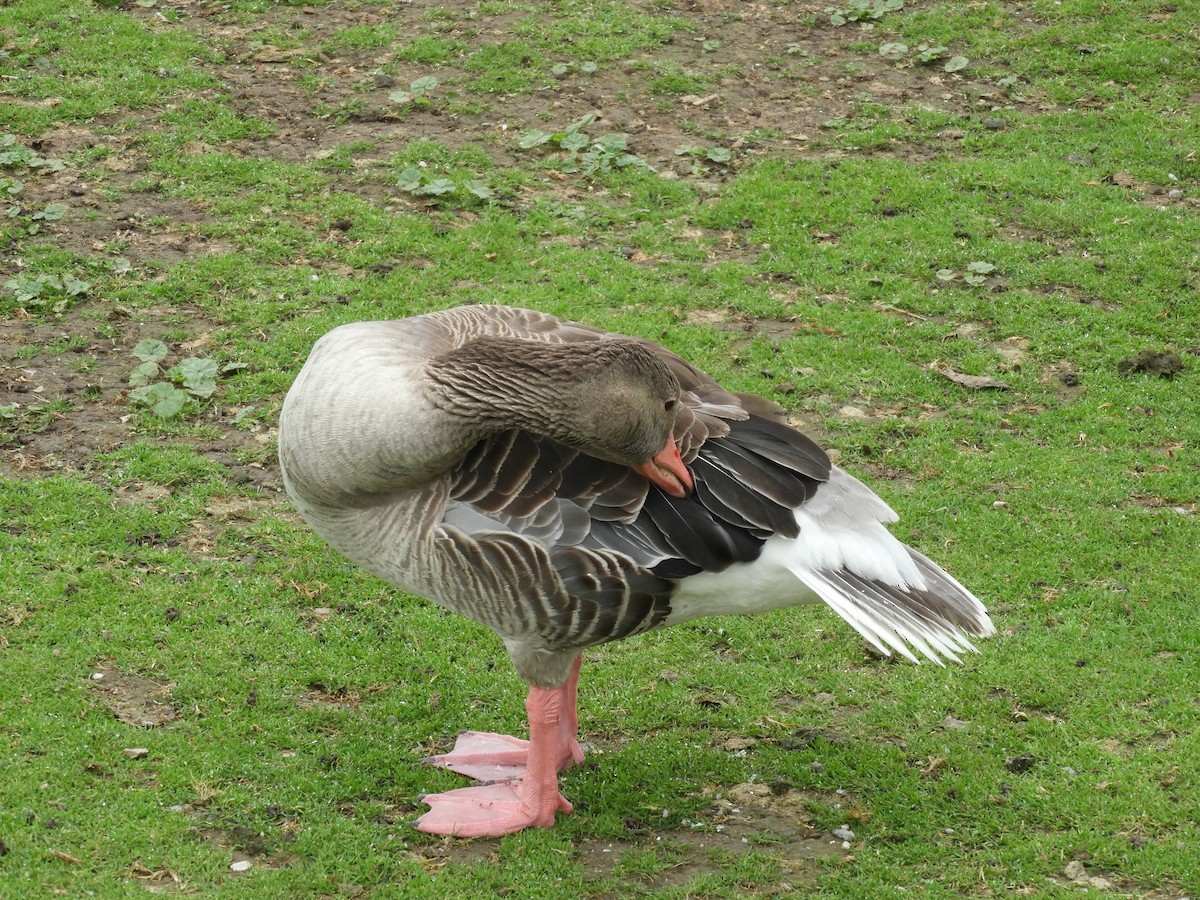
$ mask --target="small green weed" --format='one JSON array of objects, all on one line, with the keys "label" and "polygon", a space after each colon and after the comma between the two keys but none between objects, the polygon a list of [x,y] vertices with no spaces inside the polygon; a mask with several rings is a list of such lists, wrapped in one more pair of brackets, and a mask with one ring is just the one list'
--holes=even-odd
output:
[{"label": "small green weed", "polygon": [[335,33],[329,43],[334,48],[346,48],[366,50],[376,50],[390,45],[396,38],[397,26],[385,23],[376,23],[368,25],[358,25],[345,28]]},{"label": "small green weed", "polygon": [[830,25],[841,26],[851,22],[862,22],[869,27],[873,27],[872,22],[880,19],[889,12],[899,11],[904,5],[903,0],[849,0],[844,7],[830,7],[825,10],[829,15]]},{"label": "small green weed", "polygon": [[430,105],[428,94],[438,86],[439,82],[435,76],[427,75],[418,78],[411,82],[408,91],[400,90],[393,91],[389,95],[389,99],[403,105],[413,104],[425,107]]},{"label": "small green weed", "polygon": [[713,163],[724,166],[731,162],[733,154],[729,148],[717,146],[711,147],[705,147],[701,145],[681,145],[674,150],[675,155],[691,157],[694,161],[692,174],[699,175],[708,171],[705,162]]},{"label": "small green weed", "polygon": [[62,313],[73,300],[86,294],[91,288],[91,284],[70,274],[62,275],[47,274],[29,275],[20,274],[7,280],[4,286],[14,294],[19,304],[28,307],[47,308],[56,314]]},{"label": "small green weed", "polygon": [[[932,45],[924,43],[918,45],[912,53],[911,60],[921,64],[930,64],[940,61],[948,51],[947,47],[940,45]],[[900,42],[888,42],[879,47],[879,54],[886,59],[900,61],[909,57],[910,49],[907,44]],[[969,64],[969,59],[961,55],[953,55],[942,66],[943,70],[950,73],[962,70]]]},{"label": "small green weed", "polygon": [[80,353],[90,345],[89,339],[81,334],[67,334],[56,340],[44,346],[45,351],[52,356],[59,356],[69,352]]},{"label": "small green weed", "polygon": [[32,169],[41,169],[45,171],[58,171],[66,167],[60,160],[43,158],[30,148],[20,143],[15,135],[8,133],[0,135],[0,167],[24,167]]},{"label": "small green weed", "polygon": [[320,102],[314,107],[314,115],[319,119],[329,121],[336,125],[344,125],[362,114],[366,107],[365,101],[358,99],[352,99],[338,104],[332,104]]},{"label": "small green weed", "polygon": [[595,74],[598,70],[598,64],[592,61],[575,62],[575,61],[558,62],[551,66],[551,73],[557,77],[565,77],[573,71],[579,72],[580,74],[589,75]]},{"label": "small green weed", "polygon": [[[994,272],[996,268],[993,264],[983,261],[972,261],[966,267],[966,272],[961,274],[962,282],[972,286],[982,286],[986,281],[986,276]],[[939,281],[948,283],[956,280],[960,277],[960,273],[952,269],[944,268],[936,271],[935,276]]]},{"label": "small green weed", "polygon": [[72,403],[65,399],[58,399],[47,402],[25,405],[18,403],[8,404],[0,407],[0,440],[8,441],[15,435],[30,435],[44,432],[54,423],[73,409]]},{"label": "small green weed", "polygon": [[[21,196],[25,188],[24,183],[15,177],[0,177],[0,198],[7,198],[8,204],[4,211],[10,221],[17,223],[18,227],[7,232],[14,237],[40,234],[44,223],[62,220],[68,211],[64,205],[50,202],[43,207],[34,209],[21,202]],[[19,142],[13,134],[0,134],[0,169],[26,170],[36,173],[61,171],[67,167],[62,161],[42,157],[29,147]]]},{"label": "small green weed", "polygon": [[519,140],[519,146],[526,150],[549,145],[554,146],[566,155],[558,164],[559,170],[568,173],[582,173],[590,176],[632,167],[652,169],[644,159],[630,153],[626,136],[619,134],[605,134],[593,140],[583,129],[595,121],[595,114],[589,113],[559,132],[548,132],[537,129],[529,129],[522,134]]},{"label": "small green weed", "polygon": [[462,52],[467,46],[463,41],[443,36],[423,36],[414,39],[408,43],[396,49],[393,54],[394,58],[399,60],[428,65],[449,63],[455,55]]},{"label": "small green weed", "polygon": [[[141,361],[130,374],[129,384],[136,388],[128,394],[131,400],[148,408],[158,417],[168,419],[179,415],[192,400],[206,400],[214,394],[219,370],[216,361],[205,358],[188,358],[164,373],[160,365],[169,353],[166,343],[155,339],[147,339],[137,343],[132,354]],[[165,374],[168,380],[156,380]]]},{"label": "small green weed", "polygon": [[[27,214],[28,224],[26,228],[27,234],[36,235],[42,230],[42,223],[58,221],[64,218],[67,210],[63,204],[51,203],[42,208]],[[19,206],[10,208],[9,213],[15,219],[21,215]]]},{"label": "small green weed", "polygon": [[686,70],[675,64],[660,64],[655,67],[655,73],[650,82],[650,88],[652,92],[657,94],[682,95],[702,93],[712,87],[711,79],[703,75]]},{"label": "small green weed", "polygon": [[543,70],[545,59],[541,51],[529,43],[519,40],[484,46],[469,55],[463,63],[463,69],[471,75],[469,86],[471,90],[481,93],[524,93],[544,83]]},{"label": "small green weed", "polygon": [[405,168],[397,178],[398,187],[403,191],[414,196],[436,199],[444,197],[456,196],[463,192],[484,201],[494,200],[495,192],[481,179],[469,179],[460,184],[448,177],[438,175],[419,165]]}]

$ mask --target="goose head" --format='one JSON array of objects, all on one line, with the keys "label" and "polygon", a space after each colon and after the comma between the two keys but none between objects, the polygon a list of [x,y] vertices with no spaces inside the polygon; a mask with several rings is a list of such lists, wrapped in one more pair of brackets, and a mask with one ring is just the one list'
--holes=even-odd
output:
[{"label": "goose head", "polygon": [[484,432],[515,427],[552,438],[593,457],[633,469],[674,497],[688,496],[695,484],[672,438],[680,402],[680,386],[675,376],[645,343],[630,339],[561,343],[502,338],[479,338],[430,361],[428,375],[434,402],[444,410],[473,424]]}]

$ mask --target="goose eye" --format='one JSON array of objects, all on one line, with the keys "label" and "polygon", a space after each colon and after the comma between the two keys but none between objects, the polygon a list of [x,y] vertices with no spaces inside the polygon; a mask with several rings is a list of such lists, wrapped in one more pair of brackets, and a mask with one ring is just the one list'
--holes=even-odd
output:
[{"label": "goose eye", "polygon": [[677,402],[675,399],[669,399],[665,401],[663,408],[665,412],[670,412],[674,410],[676,406]]}]

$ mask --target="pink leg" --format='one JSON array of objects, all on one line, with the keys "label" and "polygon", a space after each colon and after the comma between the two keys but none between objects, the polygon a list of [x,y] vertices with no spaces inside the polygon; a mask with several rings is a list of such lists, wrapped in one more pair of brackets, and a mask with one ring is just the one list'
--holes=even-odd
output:
[{"label": "pink leg", "polygon": [[557,774],[561,758],[561,738],[568,716],[565,709],[568,692],[566,684],[558,689],[531,687],[526,703],[530,727],[530,739],[527,745],[524,776],[516,780],[459,789],[440,794],[424,796],[423,801],[432,808],[416,822],[417,830],[466,838],[503,835],[516,832],[528,827],[551,827],[559,810],[570,813],[572,806],[558,791]]},{"label": "pink leg", "polygon": [[[479,732],[464,732],[459,735],[454,748],[450,753],[429,757],[424,760],[427,764],[442,767],[484,783],[520,778],[525,774],[528,755],[528,742],[508,735]],[[582,763],[585,757],[578,743],[577,691],[582,656],[576,659],[569,676],[561,689],[563,693],[562,712],[555,754],[558,773]]]},{"label": "pink leg", "polygon": [[562,745],[570,756],[570,760],[560,767],[559,772],[564,771],[572,765],[581,765],[585,758],[582,749],[578,743],[578,736],[579,728],[577,706],[578,688],[582,659],[582,653],[575,660],[567,680],[564,685],[566,709],[565,731],[562,740]]}]

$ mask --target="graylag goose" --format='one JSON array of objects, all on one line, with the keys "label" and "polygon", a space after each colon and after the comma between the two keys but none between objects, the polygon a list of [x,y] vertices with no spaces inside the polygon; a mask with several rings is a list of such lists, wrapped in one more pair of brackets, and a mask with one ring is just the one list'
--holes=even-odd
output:
[{"label": "graylag goose", "polygon": [[730,392],[664,347],[521,308],[470,306],[394,321],[345,324],[320,338],[285,399],[279,424],[279,452],[286,489],[304,519],[340,554],[400,589],[466,616],[498,633],[528,690],[529,741],[483,732],[463,732],[451,752],[425,760],[481,783],[422,798],[431,808],[415,823],[420,831],[464,837],[499,836],[533,826],[548,827],[572,805],[558,792],[558,773],[583,761],[575,704],[582,652],[588,648],[701,616],[753,613],[823,600],[881,652],[953,660],[994,629],[983,605],[953,577],[884,528],[897,517],[867,486],[834,465],[815,442],[782,422],[769,400]]}]

